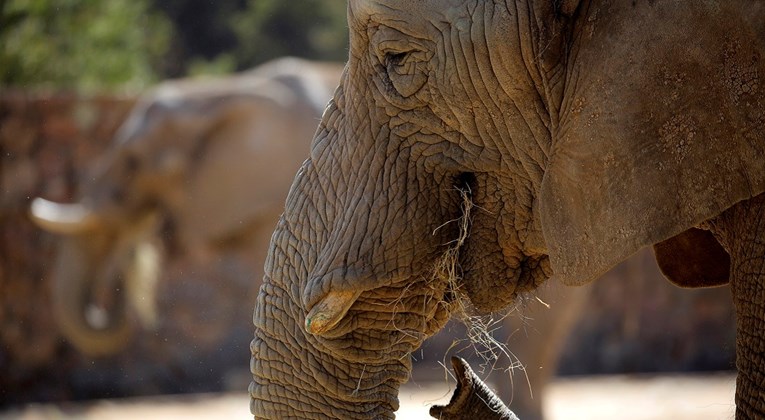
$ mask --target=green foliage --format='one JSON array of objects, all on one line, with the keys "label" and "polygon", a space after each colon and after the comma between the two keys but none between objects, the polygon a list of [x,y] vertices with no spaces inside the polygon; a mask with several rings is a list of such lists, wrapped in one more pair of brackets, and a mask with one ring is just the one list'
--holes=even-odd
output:
[{"label": "green foliage", "polygon": [[144,0],[0,0],[0,86],[40,87],[89,90],[118,87],[140,88],[157,79],[155,69],[159,59],[168,49],[171,26],[161,15],[150,12],[148,1]]},{"label": "green foliage", "polygon": [[167,77],[179,77],[191,74],[231,72],[237,68],[233,52],[238,48],[238,40],[231,26],[232,17],[244,11],[247,5],[247,0],[150,0],[155,8],[166,16],[174,25],[172,47],[162,64],[162,73]]},{"label": "green foliage", "polygon": [[239,68],[249,67],[279,56],[291,55],[314,59],[345,61],[347,57],[348,33],[346,17],[346,2],[338,0],[249,0],[246,10],[232,18],[233,28],[239,41],[239,46],[234,52]]},{"label": "green foliage", "polygon": [[346,19],[346,1],[338,0],[25,0],[0,0],[0,87],[73,89],[90,91],[117,88],[140,89],[161,79],[206,73],[220,74],[252,67],[275,57],[290,55],[315,59],[344,61],[347,57],[348,33]]},{"label": "green foliage", "polygon": [[198,57],[191,60],[188,64],[186,74],[192,77],[204,75],[223,75],[231,73],[236,70],[236,62],[232,53],[221,53],[211,60],[207,60]]}]

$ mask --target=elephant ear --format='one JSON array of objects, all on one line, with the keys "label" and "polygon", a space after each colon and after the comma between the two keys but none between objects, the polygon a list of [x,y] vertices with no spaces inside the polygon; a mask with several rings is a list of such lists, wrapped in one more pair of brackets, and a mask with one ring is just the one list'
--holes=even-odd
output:
[{"label": "elephant ear", "polygon": [[729,208],[737,202],[765,192],[765,85],[759,78],[765,74],[765,35],[763,7],[747,10],[726,3],[708,10],[705,2],[694,2],[677,8],[674,2],[639,2],[632,8],[604,9],[583,19],[576,56],[570,56],[568,82],[562,104],[560,123],[540,191],[538,209],[554,275],[567,284],[581,284],[594,279],[641,248],[672,238]]},{"label": "elephant ear", "polygon": [[678,286],[691,288],[720,286],[728,283],[730,268],[730,256],[710,231],[692,228],[680,234],[654,245],[654,251],[657,262],[663,274],[673,283]]}]

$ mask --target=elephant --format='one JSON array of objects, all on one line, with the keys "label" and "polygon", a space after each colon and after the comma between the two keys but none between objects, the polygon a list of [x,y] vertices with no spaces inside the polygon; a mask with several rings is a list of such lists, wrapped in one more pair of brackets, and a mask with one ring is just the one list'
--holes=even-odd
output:
[{"label": "elephant", "polygon": [[560,0],[483,1],[479,0],[348,0],[350,46],[345,71],[314,136],[309,157],[297,173],[270,245],[263,282],[255,305],[251,363],[250,408],[255,418],[393,418],[398,406],[398,388],[409,378],[411,352],[456,313],[488,314],[532,298],[536,287],[551,278],[571,286],[586,284],[642,248],[652,246],[669,280],[686,288],[730,284],[737,315],[736,418],[765,417],[765,222],[765,83],[765,3],[752,1]]},{"label": "elephant", "polygon": [[[317,122],[340,77],[342,65],[284,57],[237,75],[206,79],[186,79],[164,82],[142,96],[114,137],[112,147],[83,176],[77,203],[58,203],[39,198],[32,201],[30,218],[45,230],[62,235],[54,270],[52,299],[57,322],[64,337],[79,350],[89,356],[110,356],[124,349],[139,327],[150,329],[162,318],[157,312],[157,281],[169,253],[182,253],[209,265],[229,255],[245,255],[250,274],[260,278],[270,235],[282,210],[288,188],[307,151]],[[258,285],[245,284],[253,298]]]}]

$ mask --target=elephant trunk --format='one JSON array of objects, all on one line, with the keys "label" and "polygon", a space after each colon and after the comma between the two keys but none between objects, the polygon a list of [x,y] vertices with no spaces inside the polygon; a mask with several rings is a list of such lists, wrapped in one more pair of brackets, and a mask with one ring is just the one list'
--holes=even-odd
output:
[{"label": "elephant trunk", "polygon": [[266,263],[266,275],[258,296],[253,317],[255,336],[251,344],[253,381],[250,386],[251,410],[256,418],[341,418],[345,419],[392,418],[399,406],[397,396],[400,385],[407,381],[411,372],[410,355],[426,337],[441,328],[448,318],[448,311],[444,304],[446,285],[423,278],[406,282],[385,284],[371,290],[350,280],[348,289],[335,290],[331,287],[311,306],[304,305],[306,284],[316,276],[322,253],[305,239],[326,236],[320,227],[306,232],[299,229],[300,224],[291,222],[289,211],[279,222]]},{"label": "elephant trunk", "polygon": [[[306,277],[305,264],[316,257],[309,252],[297,253],[295,236],[286,229],[283,219],[273,238],[273,244],[266,265],[266,275],[257,300],[254,314],[255,336],[251,344],[253,381],[250,386],[251,411],[257,419],[276,419],[297,417],[306,419],[341,418],[345,419],[394,418],[393,412],[398,409],[397,397],[399,385],[408,379],[410,370],[408,346],[386,340],[367,329],[343,327],[334,324],[347,324],[352,314],[333,321],[334,328],[321,329],[328,337],[319,333],[320,329],[310,323],[301,302],[300,279]],[[350,324],[365,324],[360,317],[350,320]],[[362,304],[357,299],[347,311],[355,312],[353,306]]]},{"label": "elephant trunk", "polygon": [[[338,117],[330,104],[314,143],[312,156],[299,171],[288,197],[285,211],[274,234],[265,267],[265,277],[254,310],[255,337],[251,344],[253,381],[250,387],[252,413],[258,418],[393,418],[398,406],[398,389],[411,375],[411,354],[425,339],[443,326],[450,315],[449,283],[433,273],[441,255],[455,256],[449,245],[455,235],[455,222],[439,228],[447,220],[455,219],[454,215],[418,222],[426,212],[410,198],[418,196],[403,186],[377,187],[385,168],[371,158],[357,157],[352,163],[335,160],[344,153],[323,153],[322,147],[339,141],[335,132],[326,126]],[[366,165],[367,176],[360,176],[361,170],[352,165]],[[396,253],[397,246],[403,246],[412,252]],[[390,197],[391,191],[410,197]],[[432,187],[434,191],[450,189]]]}]

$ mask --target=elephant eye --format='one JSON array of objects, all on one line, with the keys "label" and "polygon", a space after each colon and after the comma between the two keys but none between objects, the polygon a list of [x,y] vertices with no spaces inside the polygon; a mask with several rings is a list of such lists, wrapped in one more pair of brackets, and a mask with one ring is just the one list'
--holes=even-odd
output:
[{"label": "elephant eye", "polygon": [[386,67],[390,70],[392,66],[399,66],[404,64],[409,54],[408,52],[389,52],[385,54],[385,61]]},{"label": "elephant eye", "polygon": [[381,91],[388,95],[390,99],[407,98],[418,92],[427,83],[428,65],[431,54],[430,43],[424,38],[417,38],[390,27],[382,26],[371,29],[370,52],[379,76],[376,80],[381,83]]},{"label": "elephant eye", "polygon": [[415,50],[413,51],[390,51],[385,53],[383,59],[383,65],[385,69],[386,77],[390,87],[401,96],[408,97],[416,93],[425,83],[428,80],[424,70],[425,63],[423,58],[424,52]]}]

